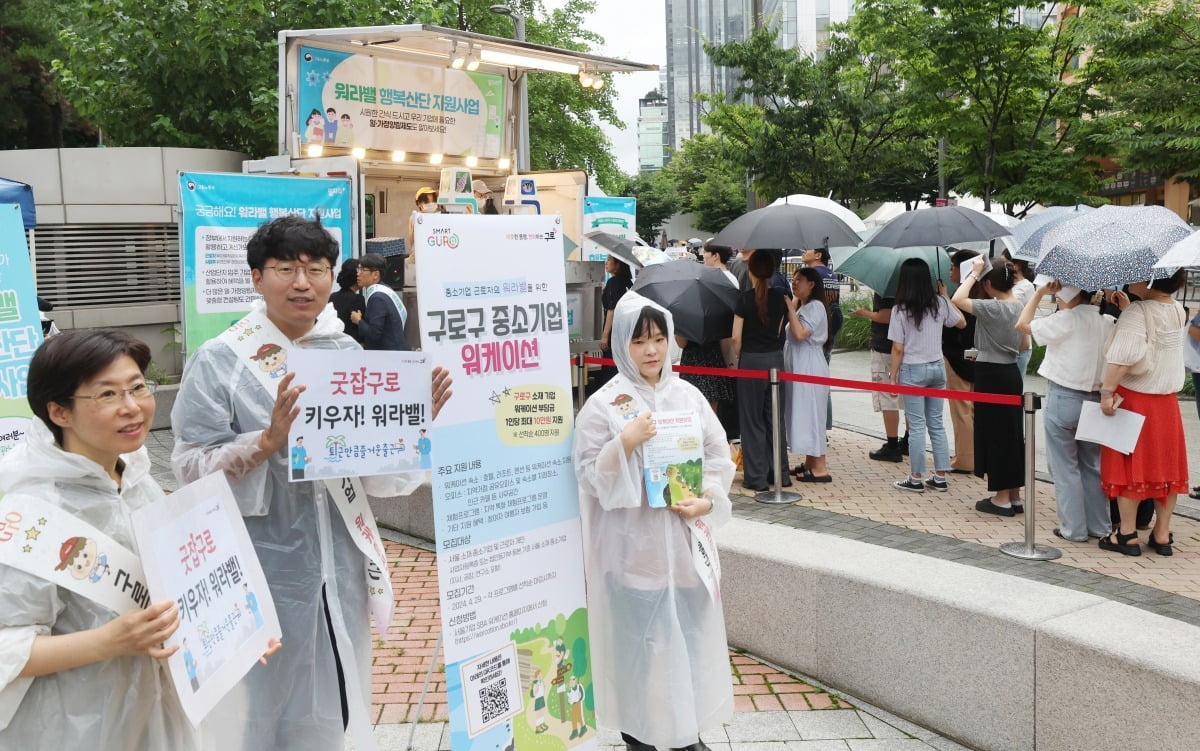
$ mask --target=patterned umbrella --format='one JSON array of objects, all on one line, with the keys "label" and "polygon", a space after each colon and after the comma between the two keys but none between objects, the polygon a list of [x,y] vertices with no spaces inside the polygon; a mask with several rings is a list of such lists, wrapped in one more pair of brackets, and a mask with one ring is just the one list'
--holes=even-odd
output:
[{"label": "patterned umbrella", "polygon": [[1154,265],[1170,247],[1192,233],[1191,228],[1173,212],[1161,206],[1105,206],[1061,224],[1050,231],[1042,243],[1047,249],[1038,267],[1038,272],[1056,279],[1063,284],[1091,290],[1165,277],[1173,273],[1176,269],[1155,269]]},{"label": "patterned umbrella", "polygon": [[1078,218],[1094,210],[1091,206],[1077,205],[1072,207],[1056,206],[1050,207],[1030,217],[1012,230],[1012,245],[1016,247],[1012,257],[1035,263],[1039,262],[1044,254],[1043,241],[1050,230],[1065,222]]}]

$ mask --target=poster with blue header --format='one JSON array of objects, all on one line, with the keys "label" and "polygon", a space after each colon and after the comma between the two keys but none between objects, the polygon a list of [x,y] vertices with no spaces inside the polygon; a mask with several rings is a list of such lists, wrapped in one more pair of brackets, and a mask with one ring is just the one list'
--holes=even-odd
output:
[{"label": "poster with blue header", "polygon": [[20,206],[16,204],[0,204],[0,458],[13,448],[26,434],[32,414],[26,399],[29,362],[43,338],[37,305],[32,270]]},{"label": "poster with blue header", "polygon": [[493,751],[506,748],[591,749],[597,744],[577,486],[572,461],[573,420],[561,216],[487,216],[426,214],[417,216],[415,229],[423,348],[433,363],[448,368],[454,380],[454,394],[439,414],[430,435],[439,582],[451,741],[453,751]]},{"label": "poster with blue header", "polygon": [[353,232],[351,183],[347,180],[236,174],[180,172],[180,226],[184,351],[190,354],[205,341],[219,335],[248,312],[252,301],[258,298],[246,260],[246,243],[260,225],[285,215],[296,215],[311,219],[318,217],[340,247],[342,260],[350,257]]},{"label": "poster with blue header", "polygon": [[[632,239],[636,237],[636,197],[589,197],[584,199],[584,234],[600,231],[623,238]],[[606,251],[594,241],[585,238],[583,247],[584,261],[605,261],[608,255]]]}]

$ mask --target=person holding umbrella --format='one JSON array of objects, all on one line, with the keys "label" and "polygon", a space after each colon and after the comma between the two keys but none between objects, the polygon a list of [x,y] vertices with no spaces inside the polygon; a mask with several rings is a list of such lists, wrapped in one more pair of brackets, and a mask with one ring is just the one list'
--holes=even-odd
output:
[{"label": "person holding umbrella", "polygon": [[[1022,308],[1011,293],[1016,279],[1012,265],[1001,259],[985,274],[983,257],[977,257],[951,300],[960,311],[976,316],[976,336],[975,391],[985,393],[1020,395],[1023,382],[1016,363],[1023,336],[1014,328]],[[1021,407],[981,403],[975,405],[974,426],[975,475],[988,478],[988,490],[995,494],[974,504],[978,511],[1009,517],[1024,511],[1019,494],[1025,476],[1025,456]],[[991,299],[972,299],[970,294],[978,281]]]},{"label": "person holding umbrella", "polygon": [[[781,333],[788,314],[787,297],[771,284],[777,266],[773,254],[757,250],[750,255],[746,264],[752,283],[752,290],[741,292],[735,312],[733,327],[734,350],[738,355],[738,367],[744,369],[784,369]],[[770,385],[767,380],[742,378],[736,382],[743,455],[743,488],[748,492],[768,491],[776,460],[780,463],[782,486],[787,487],[791,485],[787,464],[786,441],[780,440],[780,455],[773,458],[773,440],[772,425],[783,425],[782,414],[771,414]]]},{"label": "person holding umbrella", "polygon": [[1188,470],[1184,432],[1176,394],[1183,384],[1183,341],[1187,314],[1173,296],[1185,279],[1186,269],[1181,269],[1170,277],[1130,284],[1129,291],[1142,299],[1127,306],[1118,320],[1116,332],[1106,351],[1107,364],[1099,387],[1102,413],[1112,417],[1119,407],[1147,417],[1132,454],[1126,455],[1104,446],[1101,450],[1101,483],[1107,496],[1116,497],[1121,515],[1117,532],[1099,540],[1099,548],[1129,556],[1141,555],[1136,528],[1136,510],[1139,499],[1154,498],[1159,508],[1147,542],[1149,547],[1162,556],[1173,555],[1170,521],[1179,493],[1188,493]]}]

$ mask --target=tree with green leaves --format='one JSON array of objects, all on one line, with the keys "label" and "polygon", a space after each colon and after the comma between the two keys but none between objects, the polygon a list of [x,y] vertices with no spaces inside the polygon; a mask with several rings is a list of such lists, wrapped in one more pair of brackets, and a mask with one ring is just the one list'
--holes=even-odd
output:
[{"label": "tree with green leaves", "polygon": [[[328,28],[416,23],[438,24],[500,36],[513,36],[512,19],[490,12],[488,0],[402,0],[382,5],[368,0],[329,0],[317,4],[295,0],[173,0],[167,3],[145,3],[138,0],[78,0],[70,5],[62,35],[63,53],[54,68],[68,97],[103,129],[107,142],[119,145],[150,145],[232,149],[260,157],[277,152],[277,33],[284,28]],[[584,90],[574,79],[558,74],[529,74],[531,166],[536,169],[584,169],[595,175],[602,186],[619,184],[620,175],[598,122],[621,124],[613,108],[611,87]],[[585,18],[595,7],[594,0],[572,0],[548,14],[536,0],[517,0],[509,4],[527,17],[527,41],[583,51],[602,40],[586,29]]]},{"label": "tree with green leaves", "polygon": [[1105,115],[1091,123],[1092,152],[1117,159],[1123,168],[1152,170],[1181,179],[1200,179],[1200,89],[1196,85],[1200,77],[1200,2],[1185,0],[1166,4],[1140,0],[1115,0],[1101,5],[1086,5],[1080,19],[1096,29],[1096,39],[1088,65],[1092,82],[1104,98]]},{"label": "tree with green leaves", "polygon": [[746,211],[746,169],[733,155],[734,145],[717,135],[701,133],[685,141],[680,149],[672,154],[670,163],[661,171],[677,185],[681,201],[680,210],[694,215],[693,226],[706,232],[717,232]]},{"label": "tree with green leaves", "polygon": [[1085,71],[1074,68],[1091,40],[1088,25],[1075,23],[1075,18],[1042,15],[1041,7],[1027,9],[1025,0],[861,0],[849,30],[866,54],[887,56],[910,96],[909,116],[935,138],[943,136],[949,141],[948,167],[955,189],[981,197],[988,208],[994,200],[1018,215],[1036,202],[1067,205],[1083,199],[1096,185],[1097,167],[1081,144],[1083,133],[1078,124],[1096,111],[1097,103]]},{"label": "tree with green leaves", "polygon": [[677,184],[672,174],[664,169],[650,172],[644,172],[628,179],[618,192],[620,195],[634,197],[636,201],[636,229],[638,236],[647,241],[651,241],[657,237],[663,225],[675,214],[681,210],[682,201]]}]

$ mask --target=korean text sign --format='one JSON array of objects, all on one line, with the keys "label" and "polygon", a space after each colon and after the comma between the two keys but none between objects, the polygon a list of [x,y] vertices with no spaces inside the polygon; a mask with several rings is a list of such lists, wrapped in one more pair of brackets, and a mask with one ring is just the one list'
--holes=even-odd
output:
[{"label": "korean text sign", "polygon": [[20,208],[18,204],[0,204],[0,457],[22,440],[32,416],[26,397],[28,366],[34,352],[43,340],[35,294],[31,264]]},{"label": "korean text sign", "polygon": [[295,384],[306,387],[298,399],[300,412],[290,431],[288,451],[291,481],[401,473],[431,469],[431,379],[426,353],[414,352],[343,350],[333,359],[327,351],[296,349],[287,352],[287,368],[297,373]]},{"label": "korean text sign", "polygon": [[571,748],[590,748],[595,742],[594,724],[578,497],[571,452],[572,411],[561,219],[557,216],[418,215],[415,229],[423,349],[454,377],[454,396],[445,405],[434,428],[433,470],[434,506],[452,747],[457,751],[525,746],[548,734]]},{"label": "korean text sign", "polygon": [[348,181],[315,178],[209,173],[180,173],[180,241],[181,251],[184,345],[187,353],[224,331],[248,312],[251,302],[258,298],[247,262],[246,244],[258,227],[281,216],[296,215],[309,219],[318,218],[341,248],[341,259],[349,258],[352,233],[351,185]]},{"label": "korean text sign", "polygon": [[166,661],[186,715],[196,726],[256,663],[272,638],[282,637],[270,591],[229,485],[222,473],[213,473],[174,492],[168,502],[147,505],[135,511],[132,520],[152,600],[173,599],[179,608],[181,624],[165,645],[181,647]]}]

